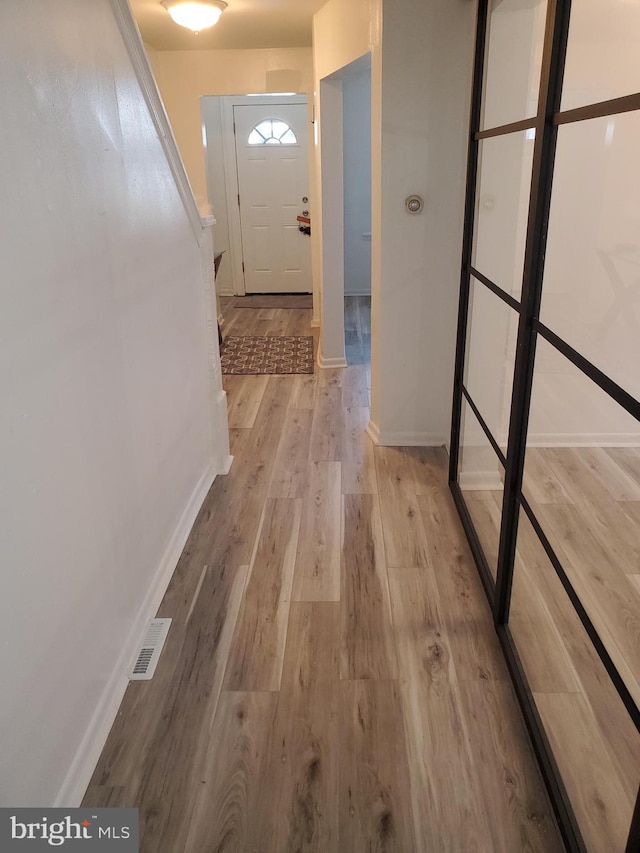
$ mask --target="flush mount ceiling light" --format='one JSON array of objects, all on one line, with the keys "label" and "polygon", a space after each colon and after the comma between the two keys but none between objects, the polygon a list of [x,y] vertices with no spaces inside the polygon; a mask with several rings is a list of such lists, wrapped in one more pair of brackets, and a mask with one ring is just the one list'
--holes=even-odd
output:
[{"label": "flush mount ceiling light", "polygon": [[223,0],[163,0],[162,5],[166,8],[174,22],[197,33],[216,24],[227,5]]}]

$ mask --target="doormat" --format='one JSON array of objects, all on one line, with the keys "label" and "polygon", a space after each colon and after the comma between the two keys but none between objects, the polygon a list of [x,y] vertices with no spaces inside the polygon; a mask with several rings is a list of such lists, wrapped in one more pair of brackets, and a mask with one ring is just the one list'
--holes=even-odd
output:
[{"label": "doormat", "polygon": [[313,336],[228,336],[224,340],[221,350],[221,359],[222,373],[236,375],[275,374],[314,374],[313,347]]},{"label": "doormat", "polygon": [[230,307],[239,308],[256,308],[265,309],[276,308],[313,309],[312,294],[258,294],[239,297],[233,297]]}]

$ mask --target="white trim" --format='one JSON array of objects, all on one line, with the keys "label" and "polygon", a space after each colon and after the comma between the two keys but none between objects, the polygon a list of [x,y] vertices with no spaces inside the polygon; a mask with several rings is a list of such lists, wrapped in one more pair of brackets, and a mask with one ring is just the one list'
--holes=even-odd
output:
[{"label": "white trim", "polygon": [[345,358],[344,299],[344,180],[343,164],[344,148],[343,119],[343,83],[338,74],[321,79],[318,92],[320,113],[319,120],[319,169],[317,177],[320,190],[313,227],[319,231],[320,262],[320,313],[322,320],[320,339],[320,349],[332,353],[329,360]]},{"label": "white trim", "polygon": [[465,491],[502,491],[504,488],[504,483],[498,471],[468,471],[459,473],[459,484],[461,489]]},{"label": "white trim", "polygon": [[223,466],[221,472],[220,470],[220,475],[224,476],[228,475],[233,463],[235,457],[232,455],[228,455]]},{"label": "white trim", "polygon": [[377,425],[370,421],[369,421],[365,429],[366,433],[375,445],[380,445],[379,436],[380,438],[380,433]]},{"label": "white trim", "polygon": [[440,447],[444,445],[446,441],[445,436],[441,434],[431,433],[420,431],[382,431],[373,421],[369,421],[365,431],[375,444],[381,446],[401,447],[406,446]]},{"label": "white trim", "polygon": [[176,184],[179,193],[197,241],[201,243],[202,231],[201,216],[177,144],[145,50],[141,36],[131,10],[128,0],[110,0],[111,6],[141,90]]},{"label": "white trim", "polygon": [[527,447],[595,447],[640,447],[640,433],[593,433],[575,434],[555,433],[531,433],[527,439]]},{"label": "white trim", "polygon": [[324,358],[318,348],[317,363],[321,369],[336,368],[346,368],[348,365],[347,361],[343,358],[339,357],[331,358]]},{"label": "white trim", "polygon": [[129,681],[128,676],[149,622],[156,614],[177,565],[185,544],[202,505],[215,478],[215,472],[210,468],[202,474],[176,526],[142,604],[139,609],[110,677],[73,759],[71,765],[54,801],[54,807],[72,808],[80,806],[116,716]]},{"label": "white trim", "polygon": [[204,384],[208,392],[210,417],[210,451],[215,471],[220,472],[226,463],[226,458],[229,454],[229,441],[226,394],[223,388],[218,339],[218,331],[214,273],[214,251],[211,228],[203,230],[203,237],[200,247],[202,306],[203,310],[203,328],[206,350],[206,362],[202,362],[205,371]]},{"label": "white trim", "polygon": [[239,192],[236,161],[233,109],[234,97],[220,97],[219,102],[221,118],[223,162],[225,180],[230,263],[233,295],[242,296],[246,294],[244,275],[242,267],[243,259],[240,214],[238,199]]},{"label": "white trim", "polygon": [[230,454],[228,426],[228,417],[227,396],[226,392],[221,388],[213,401],[212,410],[212,421],[211,425],[212,433],[212,440],[214,447],[214,463],[216,472],[220,474],[227,474],[230,468],[233,458]]},{"label": "white trim", "polygon": [[443,434],[417,431],[407,432],[400,431],[396,432],[392,431],[386,432],[380,432],[379,439],[380,446],[408,446],[441,447],[445,445],[445,438]]},{"label": "white trim", "polygon": [[[318,317],[313,317],[311,321],[310,326],[312,328],[320,328],[321,324],[320,318]],[[315,299],[314,301],[314,307],[315,305]]]}]

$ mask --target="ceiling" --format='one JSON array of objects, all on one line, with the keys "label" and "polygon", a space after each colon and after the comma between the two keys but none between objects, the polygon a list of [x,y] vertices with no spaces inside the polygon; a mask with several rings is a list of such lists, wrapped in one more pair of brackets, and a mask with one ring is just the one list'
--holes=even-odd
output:
[{"label": "ceiling", "polygon": [[129,0],[144,41],[157,50],[247,49],[281,47],[303,47],[312,45],[312,15],[328,1],[326,0],[227,0],[228,6],[218,23],[212,28],[197,35],[173,22],[159,0]]}]

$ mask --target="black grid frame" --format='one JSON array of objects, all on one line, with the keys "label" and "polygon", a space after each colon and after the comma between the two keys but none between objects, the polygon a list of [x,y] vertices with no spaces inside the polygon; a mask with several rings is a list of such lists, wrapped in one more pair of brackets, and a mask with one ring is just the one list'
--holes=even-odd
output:
[{"label": "black grid frame", "polygon": [[[587,850],[509,627],[509,615],[520,511],[525,512],[594,648],[638,731],[640,731],[640,712],[554,550],[522,492],[522,488],[537,339],[539,335],[630,414],[640,421],[640,403],[539,320],[558,126],[640,109],[640,93],[565,111],[560,109],[572,0],[548,0],[538,106],[536,117],[492,128],[480,130],[488,22],[491,0],[479,0],[478,9],[471,112],[452,418],[449,484],[494,617],[495,626],[566,848],[571,852]],[[530,129],[535,129],[533,162],[521,298],[519,302],[472,265],[480,140]],[[503,301],[519,315],[507,451],[505,456],[464,383],[471,277]],[[458,480],[462,413],[465,402],[475,416],[504,471],[504,489],[497,571],[494,580]],[[640,789],[628,834],[627,853],[640,851]]]}]

